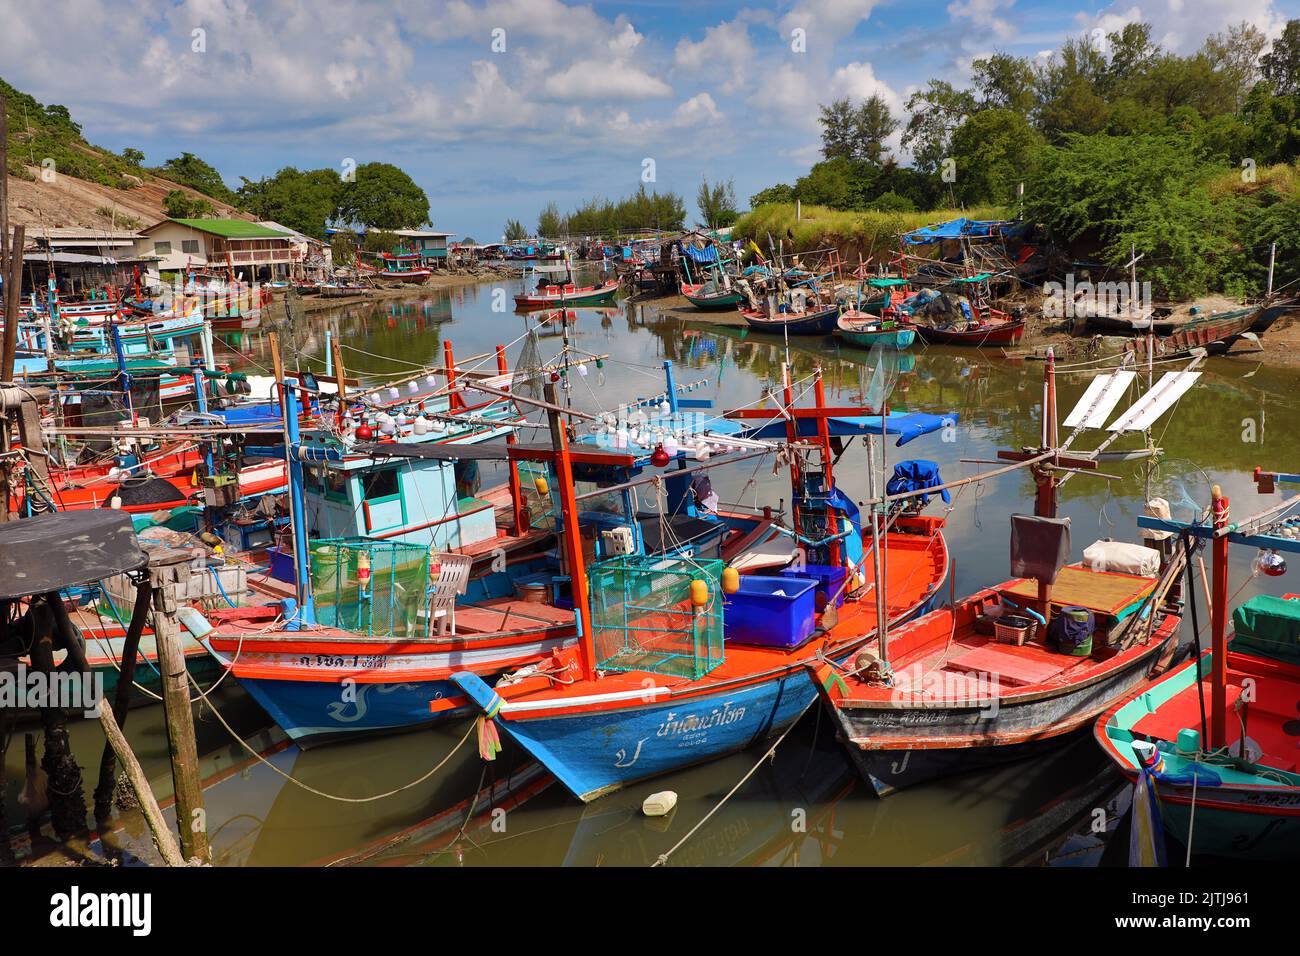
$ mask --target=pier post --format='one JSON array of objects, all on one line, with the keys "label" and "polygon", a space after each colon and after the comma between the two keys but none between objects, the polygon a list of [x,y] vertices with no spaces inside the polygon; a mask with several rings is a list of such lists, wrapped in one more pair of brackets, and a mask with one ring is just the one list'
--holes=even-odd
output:
[{"label": "pier post", "polygon": [[149,569],[152,592],[154,627],[163,691],[165,719],[176,802],[176,814],[183,857],[188,861],[195,860],[205,864],[210,863],[210,851],[198,764],[197,748],[184,653],[181,644],[181,630],[177,615],[176,587],[181,575],[189,573],[188,556],[180,552],[170,551],[154,556]]},{"label": "pier post", "polygon": [[[138,647],[149,613],[152,596],[152,589],[149,577],[143,574],[137,587],[132,615],[124,641],[119,675],[112,710],[115,724],[120,731],[125,726],[138,658]],[[101,760],[98,782],[94,795],[95,818],[101,829],[111,818],[111,811],[116,784],[115,749],[111,740],[106,740]]]},{"label": "pier post", "polygon": [[[67,727],[65,711],[61,707],[47,706],[41,708],[40,714],[44,732],[45,745],[41,763],[47,776],[50,816],[56,837],[65,843],[86,830],[86,808],[81,770],[72,753]],[[54,620],[47,604],[41,603],[33,606],[29,613],[34,616],[43,611],[41,618],[34,621],[38,636],[31,646],[30,657],[33,669],[46,674],[50,687],[55,687],[57,670],[54,659]]]}]

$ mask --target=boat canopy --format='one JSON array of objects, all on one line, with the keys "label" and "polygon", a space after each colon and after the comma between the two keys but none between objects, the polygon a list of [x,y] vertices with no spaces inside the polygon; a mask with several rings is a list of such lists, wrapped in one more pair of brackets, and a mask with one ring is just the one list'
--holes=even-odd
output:
[{"label": "boat canopy", "polygon": [[[849,437],[861,435],[898,435],[897,445],[902,446],[919,437],[929,434],[956,423],[959,416],[955,413],[940,415],[910,412],[906,413],[891,413],[884,417],[883,429],[881,415],[847,416],[834,416],[827,419],[830,435],[840,437]],[[786,432],[786,420],[778,416],[747,433],[746,438],[782,438]],[[817,420],[810,418],[797,418],[800,437],[811,437],[817,435]]]},{"label": "boat canopy", "polygon": [[903,241],[911,245],[922,245],[957,239],[991,239],[1009,222],[1000,220],[981,221],[964,218],[959,218],[947,222],[920,228],[904,234]]},{"label": "boat canopy", "polygon": [[899,277],[873,277],[866,280],[866,285],[877,288],[888,288],[893,287],[906,286],[910,284],[910,279]]},{"label": "boat canopy", "polygon": [[683,242],[679,246],[683,254],[695,262],[705,264],[717,263],[719,259],[718,249],[716,245],[711,244],[703,248],[698,248],[692,244]]}]

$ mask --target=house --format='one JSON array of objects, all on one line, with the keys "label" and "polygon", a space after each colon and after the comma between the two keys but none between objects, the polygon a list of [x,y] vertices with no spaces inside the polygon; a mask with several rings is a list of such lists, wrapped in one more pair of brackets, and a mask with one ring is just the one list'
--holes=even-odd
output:
[{"label": "house", "polygon": [[306,235],[274,221],[260,221],[258,225],[290,235],[296,270],[293,275],[318,279],[327,277],[333,270],[332,249],[330,244]]},{"label": "house", "polygon": [[183,219],[169,218],[144,229],[136,246],[137,256],[156,255],[160,273],[178,272],[185,269],[230,269],[242,280],[250,282],[291,275],[299,253],[291,234],[281,229],[273,229],[258,223],[235,219]]},{"label": "house", "polygon": [[131,286],[138,275],[153,265],[151,256],[138,256],[136,247],[141,238],[138,232],[71,227],[54,227],[36,226],[28,233],[24,251],[25,292],[37,291],[44,295],[50,275],[55,276],[61,296],[69,298],[92,294],[109,288],[122,289]]},{"label": "house", "polygon": [[424,267],[436,268],[446,266],[448,257],[448,240],[452,233],[427,230],[393,230],[394,234],[400,238],[403,250],[419,254],[422,258]]}]

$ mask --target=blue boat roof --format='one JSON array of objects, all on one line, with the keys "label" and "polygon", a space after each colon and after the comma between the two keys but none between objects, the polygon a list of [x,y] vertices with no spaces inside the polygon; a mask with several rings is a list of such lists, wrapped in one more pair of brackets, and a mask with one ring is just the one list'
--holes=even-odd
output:
[{"label": "blue boat roof", "polygon": [[[882,429],[882,415],[838,416],[828,419],[829,431],[832,436],[847,437],[858,435],[899,435],[897,445],[902,446],[917,438],[956,423],[958,416],[955,412],[941,415],[913,412],[893,412],[885,416]],[[786,432],[786,420],[778,416],[746,433],[746,437],[757,439],[785,437]],[[810,418],[798,418],[799,436],[810,437],[817,434],[817,420]]]},{"label": "blue boat roof", "polygon": [[904,234],[903,239],[907,244],[920,245],[963,238],[974,239],[985,239],[990,238],[1003,227],[1009,225],[1009,221],[995,220],[982,221],[963,218],[959,218],[947,222],[920,228]]}]

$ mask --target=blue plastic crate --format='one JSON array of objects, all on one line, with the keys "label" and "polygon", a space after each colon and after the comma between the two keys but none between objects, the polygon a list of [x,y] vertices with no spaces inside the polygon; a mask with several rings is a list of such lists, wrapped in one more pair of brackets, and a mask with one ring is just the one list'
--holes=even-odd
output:
[{"label": "blue plastic crate", "polygon": [[842,586],[848,570],[841,566],[818,564],[808,564],[799,570],[786,570],[779,573],[782,578],[813,579],[817,584],[818,596],[817,609],[824,609],[832,594],[837,594],[836,607],[841,606],[845,600]]},{"label": "blue plastic crate", "polygon": [[724,608],[724,637],[726,641],[738,644],[786,648],[796,647],[808,640],[815,627],[815,595],[818,582],[814,579],[789,576],[770,577],[756,576],[741,576],[738,592],[726,597]]}]

